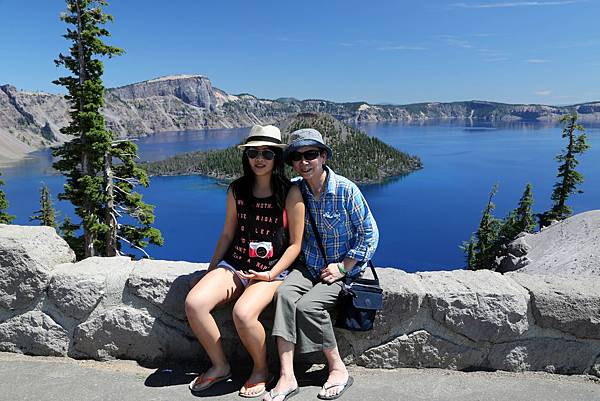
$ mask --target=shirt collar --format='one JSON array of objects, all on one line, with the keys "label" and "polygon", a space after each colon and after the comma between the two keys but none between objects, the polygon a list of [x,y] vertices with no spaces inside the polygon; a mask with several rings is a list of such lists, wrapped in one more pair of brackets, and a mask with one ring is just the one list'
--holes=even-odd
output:
[{"label": "shirt collar", "polygon": [[335,194],[335,190],[337,186],[337,177],[335,173],[334,173],[332,169],[325,165],[323,166],[327,174],[325,184],[325,189],[324,193]]}]

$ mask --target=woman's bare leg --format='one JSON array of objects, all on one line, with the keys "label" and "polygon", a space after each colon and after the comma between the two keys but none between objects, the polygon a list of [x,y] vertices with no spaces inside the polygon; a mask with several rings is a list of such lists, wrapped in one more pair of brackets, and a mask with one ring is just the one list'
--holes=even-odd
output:
[{"label": "woman's bare leg", "polygon": [[[263,326],[258,319],[260,314],[272,301],[276,290],[282,282],[278,281],[267,282],[265,281],[257,281],[250,284],[237,301],[233,310],[233,317],[235,325],[241,340],[251,357],[254,363],[252,372],[248,380],[249,383],[259,383],[268,379],[268,371],[266,347],[266,334]],[[240,391],[247,395],[254,395],[263,391],[262,385],[247,389],[244,386]]]},{"label": "woman's bare leg", "polygon": [[217,268],[208,272],[194,287],[187,296],[185,303],[186,314],[191,328],[206,352],[212,364],[206,374],[208,378],[223,376],[230,371],[230,366],[222,348],[221,335],[218,327],[210,312],[217,306],[231,301],[239,297],[244,289],[238,277],[232,272],[223,268]]}]

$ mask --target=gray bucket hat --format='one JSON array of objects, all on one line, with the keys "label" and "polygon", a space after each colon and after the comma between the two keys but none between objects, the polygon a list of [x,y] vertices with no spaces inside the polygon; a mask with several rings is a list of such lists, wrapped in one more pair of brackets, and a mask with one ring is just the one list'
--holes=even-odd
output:
[{"label": "gray bucket hat", "polygon": [[333,155],[331,148],[327,145],[325,143],[321,134],[318,130],[311,128],[305,128],[294,131],[290,135],[288,141],[288,146],[284,152],[284,159],[286,163],[291,164],[289,156],[300,148],[307,146],[314,146],[326,150],[328,160],[332,159]]}]

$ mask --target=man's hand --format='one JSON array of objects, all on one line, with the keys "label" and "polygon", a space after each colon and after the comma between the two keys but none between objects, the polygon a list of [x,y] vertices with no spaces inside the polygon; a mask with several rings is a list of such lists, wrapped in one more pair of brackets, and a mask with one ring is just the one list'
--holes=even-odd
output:
[{"label": "man's hand", "polygon": [[321,274],[320,276],[322,281],[326,283],[330,284],[344,277],[344,274],[340,272],[339,268],[337,263],[332,263],[328,265],[328,266],[321,270]]}]

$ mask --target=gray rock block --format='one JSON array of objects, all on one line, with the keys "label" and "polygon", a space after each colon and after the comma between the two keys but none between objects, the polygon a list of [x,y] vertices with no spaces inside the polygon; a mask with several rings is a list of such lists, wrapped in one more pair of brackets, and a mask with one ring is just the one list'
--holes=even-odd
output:
[{"label": "gray rock block", "polygon": [[172,359],[192,359],[201,357],[200,349],[195,340],[185,337],[180,333],[164,324],[144,310],[140,310],[125,306],[106,310],[105,312],[77,326],[73,336],[73,356],[82,356],[102,360],[115,358],[130,359],[151,363]]},{"label": "gray rock block", "polygon": [[528,340],[523,340],[493,345],[490,350],[488,360],[490,368],[511,371],[545,371],[550,373],[569,374],[583,374],[589,372],[596,356],[600,351],[600,345],[596,344],[555,338],[535,338]]},{"label": "gray rock block", "polygon": [[52,302],[57,308],[67,316],[80,320],[86,317],[93,311],[104,296],[106,291],[106,276],[97,271],[88,269],[81,269],[81,264],[62,264],[54,272],[48,288],[48,300]]},{"label": "gray rock block", "polygon": [[567,281],[564,277],[544,276],[537,276],[520,273],[511,273],[510,277],[530,291],[531,295],[533,315],[537,324],[542,327],[557,329],[564,332],[572,334],[580,338],[587,338],[600,339],[600,277],[570,277]]},{"label": "gray rock block", "polygon": [[442,368],[458,370],[463,370],[482,366],[486,353],[466,344],[459,344],[434,335],[424,330],[420,330],[409,334],[402,335],[385,344],[369,349],[357,358],[357,364],[365,367],[390,368],[412,367],[425,368]]},{"label": "gray rock block", "polygon": [[529,326],[527,315],[529,296],[528,292],[509,278],[497,273],[489,271],[454,271],[450,272],[419,273],[428,298],[434,320],[444,325],[454,332],[465,336],[474,341],[495,342],[517,338],[527,331]]},{"label": "gray rock block", "polygon": [[76,257],[64,240],[58,236],[53,228],[47,227],[39,227],[17,226],[0,224],[0,307],[8,309],[18,309],[26,307],[42,294],[50,279],[50,271],[58,264],[73,261]]},{"label": "gray rock block", "polygon": [[34,355],[53,356],[66,356],[69,345],[69,337],[67,331],[59,325],[47,315],[40,311],[34,310],[14,317],[0,324],[0,350],[4,351],[25,353]]},{"label": "gray rock block", "polygon": [[[73,283],[87,282],[90,292],[86,293],[85,288],[71,288],[70,296],[74,300],[78,298],[87,299],[86,306],[83,305],[79,306],[80,311],[74,312],[80,315],[89,313],[89,309],[97,300],[98,295],[101,295],[101,301],[103,308],[121,305],[125,302],[124,297],[124,292],[125,284],[134,267],[134,263],[129,257],[119,256],[114,257],[90,257],[76,263],[57,266],[56,276],[61,280],[69,281]],[[69,313],[73,313],[73,309],[78,307],[71,302],[69,305]],[[62,291],[67,291],[66,287]]]},{"label": "gray rock block", "polygon": [[187,294],[209,265],[205,263],[196,263],[153,260],[144,259],[136,262],[126,284],[130,292],[140,298],[159,308],[164,312],[180,320],[186,321],[184,304]]},{"label": "gray rock block", "polygon": [[380,279],[382,287],[384,291],[384,309],[378,313],[375,325],[376,337],[385,337],[383,333],[388,332],[394,327],[414,317],[420,310],[425,299],[425,290],[420,281],[418,276],[394,269],[386,269],[378,268],[377,273]]}]

